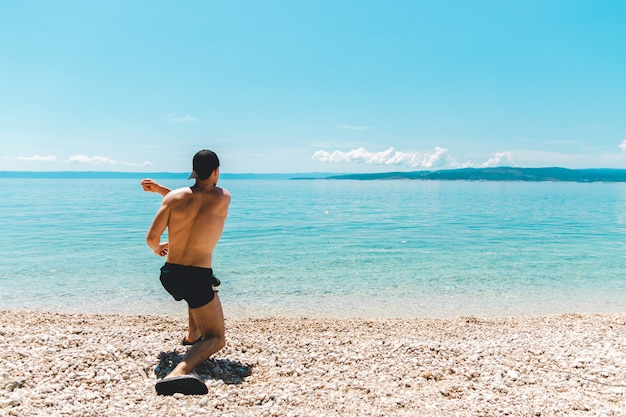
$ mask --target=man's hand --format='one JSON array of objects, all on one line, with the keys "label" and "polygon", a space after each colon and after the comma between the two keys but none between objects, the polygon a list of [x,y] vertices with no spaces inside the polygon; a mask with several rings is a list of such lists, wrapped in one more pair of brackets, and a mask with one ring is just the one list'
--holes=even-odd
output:
[{"label": "man's hand", "polygon": [[169,246],[168,242],[163,242],[165,243],[160,243],[159,247],[155,250],[154,249],[154,253],[162,257],[167,255],[168,254]]},{"label": "man's hand", "polygon": [[158,187],[159,189],[160,185],[151,179],[149,178],[148,178],[141,181],[141,185],[142,185],[144,191],[149,192],[158,192]]},{"label": "man's hand", "polygon": [[144,191],[149,192],[154,192],[158,193],[163,196],[164,196],[170,192],[170,189],[166,187],[159,184],[153,180],[149,178],[148,178],[141,180],[141,185]]}]

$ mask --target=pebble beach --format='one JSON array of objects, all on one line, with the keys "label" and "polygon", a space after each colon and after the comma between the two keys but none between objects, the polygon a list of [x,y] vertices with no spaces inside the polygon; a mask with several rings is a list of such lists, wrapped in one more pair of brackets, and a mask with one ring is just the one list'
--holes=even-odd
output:
[{"label": "pebble beach", "polygon": [[156,395],[153,384],[181,359],[186,349],[180,343],[186,328],[186,320],[172,317],[77,314],[8,310],[0,312],[0,348],[4,356],[0,364],[0,416],[15,416],[357,416],[626,416],[626,314],[577,314],[498,318],[459,317],[448,319],[382,319],[252,318],[226,319],[228,346],[195,370],[208,386],[209,395],[164,397]]}]

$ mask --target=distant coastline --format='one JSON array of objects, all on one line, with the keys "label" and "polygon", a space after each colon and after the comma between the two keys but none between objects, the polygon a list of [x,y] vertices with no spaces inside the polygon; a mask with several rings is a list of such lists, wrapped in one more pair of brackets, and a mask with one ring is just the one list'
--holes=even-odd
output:
[{"label": "distant coastline", "polygon": [[[326,173],[286,173],[266,174],[244,173],[223,173],[221,178],[229,180],[318,180],[322,179],[333,180],[395,180],[399,179],[410,180],[469,181],[515,181],[538,182],[626,182],[626,169],[609,169],[605,168],[589,169],[570,169],[557,167],[535,168],[505,167],[496,167],[492,168],[466,168],[439,170],[400,172],[340,174]],[[72,171],[0,171],[0,178],[81,178],[120,179],[124,178],[139,179],[148,177],[158,179],[187,179],[189,173],[150,172]]]},{"label": "distant coastline", "polygon": [[622,169],[570,169],[554,167],[543,168],[497,167],[495,168],[469,168],[433,171],[395,172],[368,174],[352,174],[332,176],[328,179],[347,180],[390,180],[394,179],[423,180],[468,181],[507,181],[550,182],[626,182],[626,170]]}]

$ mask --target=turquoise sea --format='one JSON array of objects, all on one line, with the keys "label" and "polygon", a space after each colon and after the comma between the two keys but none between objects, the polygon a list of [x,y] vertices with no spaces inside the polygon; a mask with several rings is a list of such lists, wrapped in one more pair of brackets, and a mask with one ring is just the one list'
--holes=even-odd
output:
[{"label": "turquoise sea", "polygon": [[[224,178],[220,183],[234,195],[224,233],[214,255],[214,272],[221,280],[220,294],[226,317],[275,316],[338,317],[421,317],[482,316],[626,311],[626,183],[412,181],[408,180],[309,180]],[[71,312],[186,315],[185,304],[173,301],[160,285],[157,273],[164,260],[150,252],[143,239],[161,198],[156,194],[143,192],[136,176],[114,178],[0,178],[2,224],[0,228],[0,309],[32,309]],[[192,183],[177,176],[154,177],[169,187],[187,186]]]}]

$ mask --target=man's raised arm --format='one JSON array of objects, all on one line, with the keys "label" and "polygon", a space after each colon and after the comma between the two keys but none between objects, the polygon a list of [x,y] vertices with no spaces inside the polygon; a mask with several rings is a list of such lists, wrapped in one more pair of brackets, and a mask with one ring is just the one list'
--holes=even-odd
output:
[{"label": "man's raised arm", "polygon": [[149,192],[155,192],[163,196],[167,195],[171,190],[165,186],[161,185],[149,178],[148,178],[141,181],[141,185],[142,185],[144,191]]}]

